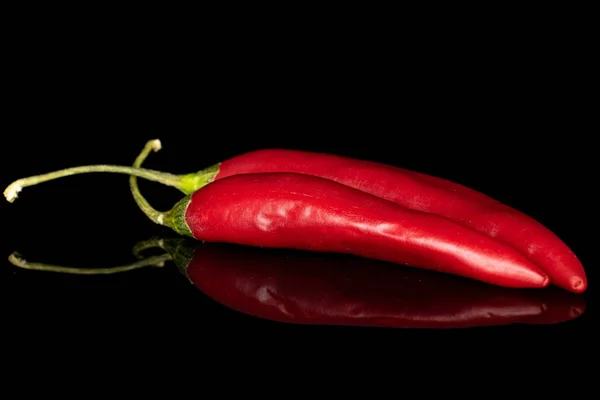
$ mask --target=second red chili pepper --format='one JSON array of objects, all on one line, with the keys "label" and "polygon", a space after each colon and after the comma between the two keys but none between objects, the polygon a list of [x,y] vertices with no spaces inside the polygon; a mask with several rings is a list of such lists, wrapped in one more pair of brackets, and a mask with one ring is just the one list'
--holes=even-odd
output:
[{"label": "second red chili pepper", "polygon": [[311,251],[344,253],[455,274],[502,286],[513,287],[545,287],[549,282],[547,276],[536,266],[512,248],[476,231],[439,216],[402,208],[391,202],[327,179],[307,175],[288,173],[239,174],[213,182],[185,198],[170,212],[156,218],[181,233],[206,242],[224,242],[263,247],[300,249]]}]

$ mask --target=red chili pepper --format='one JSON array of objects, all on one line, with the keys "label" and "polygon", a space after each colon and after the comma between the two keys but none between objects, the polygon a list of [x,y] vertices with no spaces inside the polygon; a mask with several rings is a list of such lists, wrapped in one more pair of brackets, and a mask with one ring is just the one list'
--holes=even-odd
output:
[{"label": "red chili pepper", "polygon": [[582,297],[560,290],[510,290],[448,275],[410,268],[404,268],[380,262],[357,258],[285,251],[268,251],[252,247],[206,244],[191,246],[189,242],[164,240],[165,248],[172,254],[179,267],[196,287],[217,302],[239,312],[260,318],[287,323],[302,324],[410,328],[459,328],[504,325],[519,323],[558,323],[576,318],[584,312],[585,304]]},{"label": "red chili pepper", "polygon": [[210,182],[239,174],[273,172],[292,172],[312,175],[336,181],[343,184],[389,200],[408,208],[443,216],[475,229],[510,245],[527,257],[546,273],[554,284],[579,294],[587,289],[587,278],[582,264],[568,246],[555,234],[534,219],[484,194],[459,184],[436,177],[383,164],[322,153],[277,149],[255,151],[236,156],[197,173],[185,176],[186,182],[198,182],[193,191]]},{"label": "red chili pepper", "polygon": [[181,233],[206,242],[223,242],[274,248],[289,248],[323,252],[344,253],[460,275],[498,285],[512,287],[544,287],[549,281],[545,274],[532,263],[512,248],[478,232],[436,215],[405,209],[391,202],[330,180],[308,175],[284,173],[234,175],[214,182],[197,191],[180,202],[168,216],[163,217],[163,222]]},{"label": "red chili pepper", "polygon": [[[182,199],[170,212],[160,213],[153,209],[139,193],[135,176],[156,180],[186,190],[188,186],[182,188],[182,181],[192,186],[203,184],[172,175],[130,167],[104,166],[74,168],[19,180],[10,185],[5,192],[6,199],[13,200],[20,188],[59,177],[93,171],[110,171],[130,174],[131,187],[138,205],[154,222],[171,227],[179,233],[210,242],[226,242],[265,247],[283,247],[314,251],[344,253],[455,274],[502,286],[513,287],[543,287],[549,284],[548,276],[515,249],[482,233],[440,216],[398,206],[393,202],[341,183],[308,174],[280,173],[237,174],[216,180]],[[157,151],[159,143],[149,142],[133,166],[139,167],[152,148]],[[196,174],[191,178],[206,177]],[[444,203],[439,196],[437,202]]]},{"label": "red chili pepper", "polygon": [[489,196],[460,184],[437,177],[414,171],[370,161],[350,158],[331,154],[284,149],[262,149],[238,155],[210,167],[195,174],[218,180],[228,176],[246,173],[277,172],[292,172],[319,176],[345,184],[401,204],[410,208],[430,212],[437,202],[444,201],[448,191],[483,204],[498,205],[498,201]]}]

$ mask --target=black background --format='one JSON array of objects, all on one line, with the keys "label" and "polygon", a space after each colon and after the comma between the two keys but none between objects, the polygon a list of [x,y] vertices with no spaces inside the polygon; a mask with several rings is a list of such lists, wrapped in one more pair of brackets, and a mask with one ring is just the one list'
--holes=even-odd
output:
[{"label": "black background", "polygon": [[[22,32],[5,62],[12,72],[7,76],[1,154],[1,182],[5,186],[17,178],[82,164],[130,164],[148,139],[161,138],[163,150],[149,157],[146,167],[177,173],[192,172],[246,151],[270,146],[328,152],[395,165],[454,180],[490,195],[534,217],[560,236],[581,259],[589,277],[585,314],[573,321],[553,326],[513,326],[445,331],[283,325],[239,314],[220,305],[189,286],[172,265],[105,277],[78,277],[16,269],[5,261],[0,269],[6,342],[32,354],[58,348],[60,357],[71,355],[88,361],[108,354],[126,358],[134,351],[207,358],[208,348],[227,353],[214,359],[231,358],[245,349],[262,355],[257,357],[312,355],[312,363],[326,363],[359,356],[380,356],[391,361],[415,353],[417,357],[442,351],[486,355],[495,360],[504,354],[531,365],[541,355],[578,361],[595,355],[597,217],[595,123],[596,110],[591,101],[591,56],[584,46],[552,36],[530,41],[496,36],[487,37],[434,35],[386,36],[388,41],[338,33],[308,38],[307,28],[283,39],[274,30],[257,36],[221,31],[191,37],[184,27],[170,35],[133,32],[112,36],[106,26],[85,37],[56,27],[51,31]],[[137,241],[174,234],[149,222],[137,208],[130,195],[125,175],[94,174],[63,179],[25,189],[14,204],[2,203],[2,258],[16,250],[32,261],[77,266],[114,266],[134,261],[130,250]],[[168,210],[181,195],[175,190],[141,180],[141,188],[156,208]]]}]

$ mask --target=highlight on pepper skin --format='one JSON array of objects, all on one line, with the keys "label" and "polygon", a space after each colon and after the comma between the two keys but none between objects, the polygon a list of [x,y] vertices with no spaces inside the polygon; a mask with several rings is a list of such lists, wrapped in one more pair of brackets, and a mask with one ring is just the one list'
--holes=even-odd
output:
[{"label": "highlight on pepper skin", "polygon": [[276,250],[226,244],[197,243],[188,239],[163,239],[162,246],[172,254],[180,270],[198,289],[218,303],[238,312],[267,320],[295,324],[358,326],[368,327],[445,329],[520,324],[556,324],[578,318],[586,310],[583,297],[555,287],[533,290],[503,288],[456,276],[351,256],[283,250]]}]

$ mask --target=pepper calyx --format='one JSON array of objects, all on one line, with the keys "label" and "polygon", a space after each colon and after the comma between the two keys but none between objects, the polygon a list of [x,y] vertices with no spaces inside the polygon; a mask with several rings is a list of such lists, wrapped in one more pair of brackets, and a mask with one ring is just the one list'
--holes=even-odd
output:
[{"label": "pepper calyx", "polygon": [[178,233],[178,234],[192,238],[194,237],[186,221],[186,212],[189,205],[191,201],[191,195],[186,196],[176,203],[174,207],[164,215],[164,225],[168,226]]},{"label": "pepper calyx", "polygon": [[215,178],[219,172],[221,163],[217,163],[197,172],[183,175],[179,176],[179,184],[178,189],[182,191],[184,194],[188,195],[193,193],[199,189],[214,181]]}]

